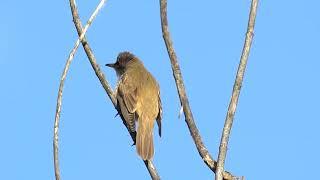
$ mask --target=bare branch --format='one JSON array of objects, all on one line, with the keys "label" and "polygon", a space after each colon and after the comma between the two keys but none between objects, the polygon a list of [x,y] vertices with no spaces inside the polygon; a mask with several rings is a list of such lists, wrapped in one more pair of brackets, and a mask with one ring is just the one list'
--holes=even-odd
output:
[{"label": "bare branch", "polygon": [[217,166],[216,175],[215,180],[222,180],[223,176],[224,165],[227,149],[230,132],[231,130],[234,117],[240,92],[243,79],[248,58],[253,37],[253,33],[255,21],[258,2],[258,0],[252,0],[247,31],[244,45],[239,65],[234,85],[230,103],[229,105],[227,114],[224,126],[220,144],[219,151]]},{"label": "bare branch", "polygon": [[[201,137],[195,123],[186,93],[181,72],[178,62],[177,57],[174,50],[168,27],[167,12],[167,0],[160,0],[160,7],[161,19],[162,33],[170,59],[173,73],[177,88],[178,93],[180,98],[181,105],[182,105],[185,117],[185,120],[188,126],[191,135],[198,150],[199,154],[206,164],[211,170],[215,172],[216,168],[216,163],[211,156],[208,151],[201,139]],[[231,179],[234,177],[228,172],[224,172],[223,175],[224,179]]]},{"label": "bare branch", "polygon": [[[103,73],[100,69],[100,67],[97,63],[93,53],[85,37],[83,37],[81,42],[87,55],[94,70],[101,83],[107,94],[111,100],[114,105],[116,105],[116,100],[115,98],[111,87],[107,81]],[[69,0],[70,5],[72,13],[73,19],[73,21],[75,25],[79,36],[82,34],[83,28],[82,30],[82,26],[77,10],[75,0]]]},{"label": "bare branch", "polygon": [[58,132],[60,116],[61,111],[62,99],[64,83],[71,63],[73,59],[75,53],[80,43],[80,42],[84,37],[86,32],[94,19],[101,8],[105,2],[105,0],[101,0],[101,1],[91,16],[86,25],[83,32],[81,34],[77,40],[74,47],[70,53],[61,76],[59,88],[56,108],[56,112],[54,126],[53,148],[54,150],[54,164],[55,176],[56,180],[60,180],[60,172],[58,154]]},{"label": "bare branch", "polygon": [[[135,133],[130,133],[130,129],[128,129],[126,122],[121,115],[120,111],[117,107],[117,102],[114,94],[111,87],[106,79],[104,74],[101,70],[99,65],[98,65],[93,53],[85,37],[81,40],[82,45],[94,71],[100,82],[108,95],[114,106],[117,110],[124,124],[131,136],[133,141],[135,141]],[[78,13],[76,6],[75,0],[69,0],[73,18],[73,21],[77,30],[78,35],[81,36],[81,35],[83,31],[81,22]],[[152,162],[153,161],[144,161],[144,163],[150,175],[153,180],[159,180],[160,178],[156,169]]]}]

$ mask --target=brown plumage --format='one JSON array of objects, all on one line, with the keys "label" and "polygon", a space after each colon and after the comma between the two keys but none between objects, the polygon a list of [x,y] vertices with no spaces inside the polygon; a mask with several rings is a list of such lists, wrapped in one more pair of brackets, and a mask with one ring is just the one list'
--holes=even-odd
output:
[{"label": "brown plumage", "polygon": [[106,65],[115,69],[119,79],[116,92],[117,104],[118,108],[121,112],[122,117],[125,119],[127,125],[131,132],[136,132],[135,122],[138,121],[138,125],[136,137],[136,150],[143,160],[151,160],[154,154],[153,134],[154,120],[156,119],[159,129],[159,134],[161,137],[161,126],[162,110],[160,96],[160,88],[154,77],[148,72],[139,59],[129,52],[123,52],[118,55],[116,63],[112,64],[106,64]]}]

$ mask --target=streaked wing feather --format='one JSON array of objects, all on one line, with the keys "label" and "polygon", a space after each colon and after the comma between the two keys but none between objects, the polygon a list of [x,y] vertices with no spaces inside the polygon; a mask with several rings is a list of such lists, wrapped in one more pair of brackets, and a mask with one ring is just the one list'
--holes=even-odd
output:
[{"label": "streaked wing feather", "polygon": [[125,120],[128,127],[131,132],[135,132],[135,118],[134,113],[130,113],[127,109],[125,105],[122,97],[118,95],[117,96],[118,106],[124,119]]}]

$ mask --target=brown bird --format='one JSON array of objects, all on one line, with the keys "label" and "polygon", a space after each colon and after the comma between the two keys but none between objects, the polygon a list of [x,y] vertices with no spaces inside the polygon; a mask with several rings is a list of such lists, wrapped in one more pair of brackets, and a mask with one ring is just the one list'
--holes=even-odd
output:
[{"label": "brown bird", "polygon": [[154,77],[147,70],[139,59],[129,52],[121,52],[118,56],[116,62],[112,64],[107,64],[105,65],[114,68],[119,79],[116,90],[117,108],[120,114],[125,121],[129,130],[134,134],[136,131],[136,120],[138,125],[135,144],[137,152],[143,160],[151,160],[154,154],[153,133],[154,122],[156,118],[159,130],[159,135],[161,138],[161,130],[162,108],[160,96],[160,89],[158,84]]}]

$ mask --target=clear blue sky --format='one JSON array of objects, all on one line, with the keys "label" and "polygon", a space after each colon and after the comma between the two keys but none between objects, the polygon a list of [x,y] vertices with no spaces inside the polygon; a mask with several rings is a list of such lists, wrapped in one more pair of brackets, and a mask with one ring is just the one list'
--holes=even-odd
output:
[{"label": "clear blue sky", "polygon": [[[226,169],[236,175],[244,175],[249,180],[292,179],[313,179],[319,170],[320,152],[319,136],[320,64],[320,2],[316,0],[302,1],[261,1],[259,5],[254,39],[229,145],[226,163]],[[54,179],[52,146],[53,126],[57,93],[61,73],[67,57],[77,37],[70,12],[68,1],[18,1],[3,0],[0,7],[0,53],[0,92],[1,132],[0,165],[1,179],[12,180],[32,180]],[[250,1],[178,1],[168,0],[168,16],[171,33],[179,60],[193,113],[204,142],[212,155],[216,160],[221,133],[246,30]],[[163,138],[155,137],[155,152],[154,162],[163,180],[180,179],[213,179],[213,173],[205,166],[197,152],[186,125],[183,119],[178,119],[179,101],[167,54],[161,34],[158,1],[116,1],[110,0],[105,6],[87,33],[88,40],[100,65],[112,62],[120,51],[128,50],[139,56],[160,83],[163,103]],[[72,64],[65,86],[60,128],[60,152],[61,174],[63,180],[108,179],[149,179],[149,175],[136,153],[131,140],[119,117],[114,118],[116,112],[94,73],[81,46]],[[88,1],[82,0],[77,2],[82,20],[85,22],[99,1]],[[116,73],[102,66],[108,80],[114,86],[116,79]]]}]

